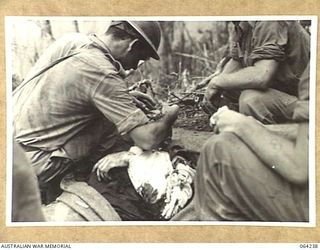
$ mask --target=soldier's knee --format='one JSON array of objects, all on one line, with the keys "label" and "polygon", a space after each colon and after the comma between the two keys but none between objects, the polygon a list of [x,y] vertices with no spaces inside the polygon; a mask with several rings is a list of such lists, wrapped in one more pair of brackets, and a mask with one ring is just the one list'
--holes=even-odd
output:
[{"label": "soldier's knee", "polygon": [[269,97],[265,92],[257,90],[244,90],[246,91],[242,91],[242,92],[239,99],[239,109],[240,113],[241,113],[248,116],[252,116],[258,119],[259,118],[261,113],[265,114],[265,110],[267,109],[269,104],[268,102],[270,102]]},{"label": "soldier's knee", "polygon": [[242,92],[239,99],[239,109],[240,113],[247,115],[251,115],[252,111],[259,105],[259,99],[261,96],[260,91],[252,90],[244,90],[246,91],[242,91]]},{"label": "soldier's knee", "polygon": [[234,134],[230,133],[221,133],[223,134],[214,135],[209,139],[207,141],[203,146],[201,153],[204,156],[208,158],[213,158],[213,160],[221,160],[221,158],[225,155],[229,153],[235,143],[237,143],[238,139]]}]

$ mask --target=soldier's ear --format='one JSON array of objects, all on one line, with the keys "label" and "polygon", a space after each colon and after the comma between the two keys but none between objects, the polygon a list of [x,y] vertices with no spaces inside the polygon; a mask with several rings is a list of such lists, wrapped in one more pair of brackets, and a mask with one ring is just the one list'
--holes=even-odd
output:
[{"label": "soldier's ear", "polygon": [[134,47],[138,45],[139,40],[137,39],[135,39],[131,41],[128,47],[128,51],[132,51]]}]

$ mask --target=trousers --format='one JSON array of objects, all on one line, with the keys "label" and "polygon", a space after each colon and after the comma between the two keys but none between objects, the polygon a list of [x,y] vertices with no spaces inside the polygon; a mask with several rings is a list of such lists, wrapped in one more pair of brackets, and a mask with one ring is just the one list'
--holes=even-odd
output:
[{"label": "trousers", "polygon": [[308,221],[308,186],[295,186],[287,181],[267,166],[235,135],[231,133],[223,133],[221,134],[212,136],[206,143],[202,149],[197,168],[195,184],[195,193],[192,201],[188,207],[172,219],[175,220],[191,220],[214,221],[258,221],[281,222],[297,222]]},{"label": "trousers", "polygon": [[13,159],[12,182],[12,216],[11,218],[13,222],[37,222],[45,220],[41,207],[40,193],[38,187],[38,183],[37,178],[33,170],[30,166],[30,164],[23,151],[16,142],[13,142],[13,151],[15,156]]},{"label": "trousers", "polygon": [[89,176],[94,165],[98,160],[107,154],[129,148],[128,142],[124,140],[118,135],[112,132],[114,129],[104,122],[98,120],[76,137],[69,141],[62,147],[54,151],[46,151],[29,146],[21,145],[30,161],[31,165],[35,171],[38,179],[42,203],[48,204],[61,194],[60,183],[63,177],[70,172],[74,172],[77,180],[85,181]]},{"label": "trousers", "polygon": [[292,119],[293,112],[297,98],[297,97],[288,94],[274,89],[268,88],[266,91],[250,89],[242,91],[239,100],[239,110],[242,114],[253,117],[261,122],[265,124],[275,124],[286,123]]}]

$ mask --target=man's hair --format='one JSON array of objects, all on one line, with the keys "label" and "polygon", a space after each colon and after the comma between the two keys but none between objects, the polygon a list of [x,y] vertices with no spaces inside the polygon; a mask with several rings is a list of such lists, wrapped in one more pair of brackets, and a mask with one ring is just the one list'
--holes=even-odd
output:
[{"label": "man's hair", "polygon": [[111,35],[117,40],[121,40],[130,39],[135,40],[133,39],[138,39],[137,48],[140,49],[150,50],[148,45],[143,37],[127,22],[123,21],[116,21],[111,23],[111,24],[106,32],[107,35]]},{"label": "man's hair", "polygon": [[115,38],[121,40],[132,38],[131,39],[139,38],[138,34],[134,31],[134,30],[128,23],[124,22],[123,22],[119,25],[115,25],[111,24],[111,25],[106,32],[107,35],[111,35]]}]

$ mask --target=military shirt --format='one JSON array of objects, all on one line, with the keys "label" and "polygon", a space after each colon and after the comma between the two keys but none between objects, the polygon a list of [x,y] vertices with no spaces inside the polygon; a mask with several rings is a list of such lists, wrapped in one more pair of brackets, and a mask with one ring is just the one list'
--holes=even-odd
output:
[{"label": "military shirt", "polygon": [[232,41],[231,57],[236,60],[241,62],[243,67],[253,66],[256,61],[263,60],[268,60],[272,59],[280,63],[271,84],[272,88],[277,89],[286,93],[297,96],[297,87],[301,76],[309,62],[310,56],[310,36],[303,28],[300,24],[295,21],[254,21],[246,22],[247,21],[236,24],[232,37]]},{"label": "military shirt", "polygon": [[[119,62],[115,61],[104,44],[95,37],[89,44],[86,39],[79,39],[79,43],[74,46],[64,46],[65,49],[54,47],[57,53],[44,53],[45,58],[41,58],[40,62],[51,61],[60,56],[70,53],[76,49],[80,52],[60,62],[26,84],[14,94],[13,102],[14,106],[14,132],[16,141],[23,145],[50,152],[58,152],[57,155],[75,160],[86,155],[101,137],[100,130],[95,130],[102,124],[109,132],[110,136],[116,133],[122,135],[128,134],[132,129],[149,121],[145,114],[133,104],[133,98],[129,95],[126,84],[123,78],[124,71]],[[75,141],[69,151],[65,150],[64,146],[71,141]]]},{"label": "military shirt", "polygon": [[299,98],[296,104],[293,115],[293,120],[297,122],[308,122],[309,120],[309,84],[310,86],[309,79],[309,72],[310,68],[309,65],[308,65],[305,71],[302,75],[298,90],[299,94]]}]

